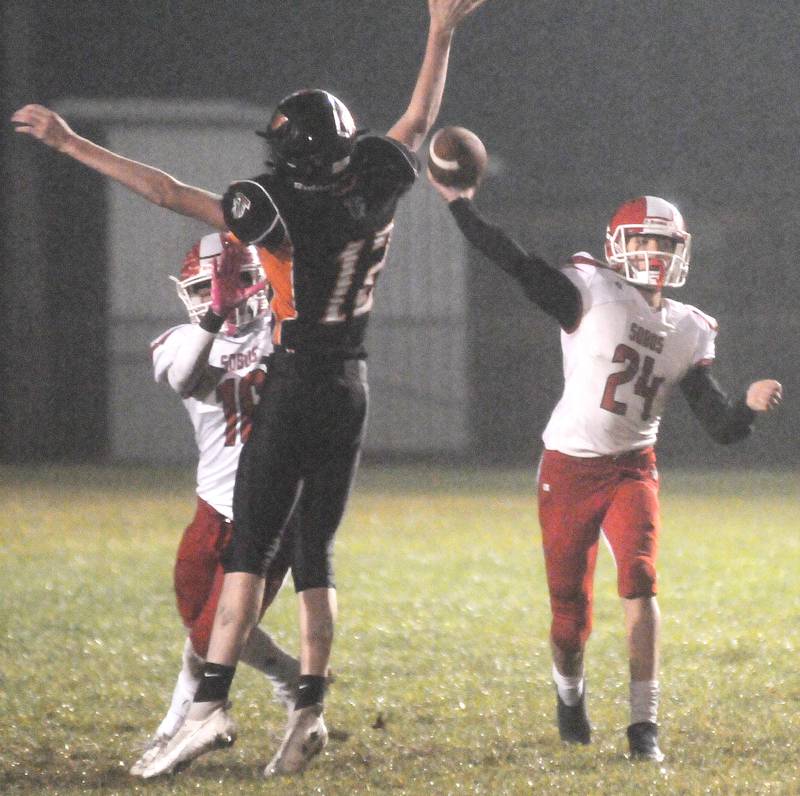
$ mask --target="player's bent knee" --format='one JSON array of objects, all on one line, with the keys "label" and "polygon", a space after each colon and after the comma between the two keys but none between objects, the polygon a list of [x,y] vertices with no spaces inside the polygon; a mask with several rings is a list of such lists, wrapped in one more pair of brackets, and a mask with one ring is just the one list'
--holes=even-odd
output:
[{"label": "player's bent knee", "polygon": [[580,652],[584,647],[591,633],[592,625],[591,605],[583,601],[559,602],[553,601],[553,616],[551,626],[551,638],[554,644],[565,654],[574,654]]},{"label": "player's bent knee", "polygon": [[618,590],[619,596],[625,599],[630,599],[655,596],[657,592],[657,575],[654,563],[649,558],[638,557],[625,566],[618,569]]},{"label": "player's bent knee", "polygon": [[311,589],[321,588],[322,589],[335,588],[333,565],[333,547],[332,538],[328,543],[295,551],[292,567],[292,573],[294,581],[295,591],[299,593]]},{"label": "player's bent knee", "polygon": [[293,569],[294,589],[298,593],[311,589],[322,588],[322,589],[335,588],[335,583],[333,577],[332,572],[326,570],[310,572]]},{"label": "player's bent knee", "polygon": [[265,554],[263,545],[255,543],[253,536],[235,535],[231,542],[222,553],[221,563],[225,573],[240,572],[265,577]]}]

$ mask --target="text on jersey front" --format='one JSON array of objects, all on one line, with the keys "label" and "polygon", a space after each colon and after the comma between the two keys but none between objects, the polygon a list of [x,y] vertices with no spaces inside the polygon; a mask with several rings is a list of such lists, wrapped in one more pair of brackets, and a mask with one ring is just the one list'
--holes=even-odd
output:
[{"label": "text on jersey front", "polygon": [[352,304],[351,317],[356,317],[370,311],[373,303],[373,291],[378,273],[384,267],[393,225],[392,222],[369,237],[349,242],[337,257],[338,272],[335,287],[326,307],[322,320],[326,323],[339,323],[346,320],[345,304],[357,278],[363,279]]}]

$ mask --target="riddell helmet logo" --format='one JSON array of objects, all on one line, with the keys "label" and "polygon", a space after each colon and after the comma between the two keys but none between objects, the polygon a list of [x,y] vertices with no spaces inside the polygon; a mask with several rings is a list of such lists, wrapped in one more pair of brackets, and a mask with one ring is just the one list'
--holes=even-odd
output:
[{"label": "riddell helmet logo", "polygon": [[233,196],[231,211],[233,218],[237,219],[241,219],[250,208],[251,206],[251,202],[244,194],[237,192]]}]

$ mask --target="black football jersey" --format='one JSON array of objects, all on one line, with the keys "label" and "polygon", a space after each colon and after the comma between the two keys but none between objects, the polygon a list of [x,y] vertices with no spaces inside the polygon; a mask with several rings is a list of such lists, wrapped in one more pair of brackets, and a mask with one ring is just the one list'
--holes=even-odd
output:
[{"label": "black football jersey", "polygon": [[364,356],[363,342],[377,276],[384,264],[399,198],[412,186],[418,171],[417,158],[403,145],[388,138],[369,135],[357,139],[350,163],[334,189],[314,190],[286,182],[271,172],[232,184],[222,198],[226,224],[240,240],[278,250],[288,242],[292,245],[291,277],[271,279],[273,291],[280,293],[272,303],[276,326],[275,343],[293,351],[349,357]]}]

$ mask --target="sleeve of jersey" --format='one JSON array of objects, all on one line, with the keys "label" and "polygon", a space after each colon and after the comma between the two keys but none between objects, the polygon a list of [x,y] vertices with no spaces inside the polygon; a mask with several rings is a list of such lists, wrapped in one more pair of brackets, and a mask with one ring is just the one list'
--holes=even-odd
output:
[{"label": "sleeve of jersey", "polygon": [[278,210],[271,196],[258,179],[233,182],[222,197],[222,207],[226,225],[240,241],[246,244],[257,244],[273,250],[281,244],[285,235],[284,226]]},{"label": "sleeve of jersey", "polygon": [[690,369],[680,383],[681,389],[693,413],[698,419],[705,430],[713,440],[721,444],[730,444],[745,438],[751,433],[756,414],[747,405],[744,397],[736,400],[730,399],[711,373],[710,367],[699,365]]},{"label": "sleeve of jersey", "polygon": [[460,229],[469,242],[511,276],[520,283],[526,296],[546,313],[556,319],[565,330],[570,331],[576,327],[581,317],[581,300],[579,291],[565,275],[534,255],[529,254],[501,229],[485,220],[477,211],[469,199],[457,199],[448,205]]},{"label": "sleeve of jersey", "polygon": [[159,382],[166,382],[169,369],[175,360],[177,353],[181,347],[181,341],[190,325],[186,324],[169,329],[151,343],[150,347],[154,372],[154,381]]},{"label": "sleeve of jersey", "polygon": [[715,343],[718,330],[718,326],[716,320],[695,308],[691,308],[692,316],[699,327],[699,333],[697,341],[697,347],[694,354],[694,364],[708,364],[714,360],[715,356]]}]

